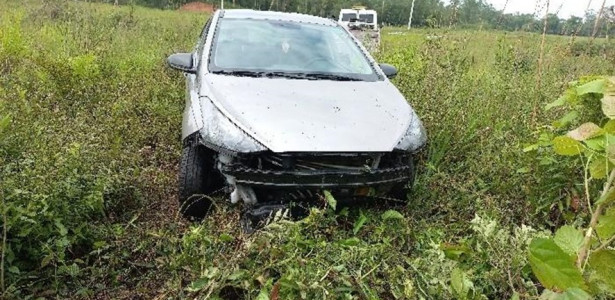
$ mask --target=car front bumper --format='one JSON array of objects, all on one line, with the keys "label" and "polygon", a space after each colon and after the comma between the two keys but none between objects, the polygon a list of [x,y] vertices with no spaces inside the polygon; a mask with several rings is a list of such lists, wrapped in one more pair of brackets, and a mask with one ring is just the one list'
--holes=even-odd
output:
[{"label": "car front bumper", "polygon": [[413,156],[405,152],[393,152],[389,153],[291,153],[278,154],[274,153],[251,154],[239,157],[231,163],[220,165],[220,171],[225,175],[233,178],[236,184],[255,188],[296,189],[302,188],[315,190],[322,189],[354,188],[371,187],[408,182],[413,179],[414,171]]},{"label": "car front bumper", "polygon": [[391,168],[371,170],[366,168],[365,170],[291,170],[287,171],[279,170],[265,170],[248,168],[240,166],[224,166],[222,172],[227,175],[233,176],[238,184],[256,187],[266,187],[287,188],[291,189],[300,188],[317,188],[315,189],[338,188],[367,187],[388,184],[407,182],[414,176],[414,168],[410,165],[403,165]]}]

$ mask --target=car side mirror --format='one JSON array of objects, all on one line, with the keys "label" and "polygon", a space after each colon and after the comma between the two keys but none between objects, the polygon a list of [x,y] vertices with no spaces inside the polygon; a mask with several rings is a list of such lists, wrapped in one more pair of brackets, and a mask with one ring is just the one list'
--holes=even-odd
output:
[{"label": "car side mirror", "polygon": [[194,74],[196,73],[196,69],[193,62],[193,53],[177,53],[171,55],[167,58],[167,62],[170,67],[177,70],[187,73]]},{"label": "car side mirror", "polygon": [[395,78],[398,72],[396,68],[397,67],[391,66],[393,65],[386,64],[382,63],[384,64],[379,64],[380,67],[383,72],[387,77],[388,78],[390,79]]}]

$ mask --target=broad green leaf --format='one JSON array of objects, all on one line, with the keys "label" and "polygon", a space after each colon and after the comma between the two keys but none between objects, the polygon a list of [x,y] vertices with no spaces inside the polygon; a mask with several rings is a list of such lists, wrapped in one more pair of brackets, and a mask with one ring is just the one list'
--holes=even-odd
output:
[{"label": "broad green leaf", "polygon": [[588,139],[583,142],[587,147],[595,151],[603,151],[605,148],[605,138],[601,136],[601,137],[592,138]]},{"label": "broad green leaf", "polygon": [[573,139],[578,141],[582,141],[602,135],[605,132],[599,126],[591,122],[588,122],[583,124],[577,128],[569,132],[568,132],[567,136]]},{"label": "broad green leaf", "polygon": [[588,300],[592,299],[591,295],[581,289],[577,288],[571,288],[562,293],[557,293],[550,290],[544,290],[539,299],[540,300]]},{"label": "broad green leaf", "polygon": [[398,211],[392,210],[387,210],[387,211],[383,213],[381,217],[382,217],[383,220],[394,219],[404,219],[404,216],[400,213]]},{"label": "broad green leaf", "polygon": [[604,95],[604,96],[601,101],[602,105],[602,110],[605,116],[606,116],[611,119],[615,119],[615,89],[609,89]]},{"label": "broad green leaf", "polygon": [[355,236],[364,225],[368,220],[368,219],[362,212],[359,217],[355,222],[353,228],[353,233]]},{"label": "broad green leaf", "polygon": [[603,94],[605,90],[607,81],[604,79],[597,79],[579,86],[576,89],[577,93],[579,96],[587,94]]},{"label": "broad green leaf", "polygon": [[560,155],[571,156],[579,155],[581,152],[583,146],[580,142],[566,136],[559,136],[553,139],[553,147],[555,152]]},{"label": "broad green leaf", "polygon": [[615,251],[611,250],[601,250],[591,254],[589,260],[589,266],[596,272],[592,275],[592,279],[598,280],[604,283],[608,293],[615,294]]},{"label": "broad green leaf", "polygon": [[594,298],[589,294],[583,290],[578,288],[571,288],[567,290],[556,300],[590,300]]},{"label": "broad green leaf", "polygon": [[580,231],[569,225],[565,225],[558,229],[554,237],[554,241],[563,251],[572,256],[576,257],[577,254],[583,243],[583,235]]},{"label": "broad green leaf", "polygon": [[604,240],[611,238],[615,233],[615,207],[610,207],[605,214],[600,216],[598,220],[598,223],[596,227],[596,231],[599,237]]},{"label": "broad green leaf", "polygon": [[608,133],[607,132],[604,136],[605,142],[605,148],[608,148],[609,145],[615,145],[615,135]]},{"label": "broad green leaf", "polygon": [[473,251],[468,247],[464,245],[445,244],[441,244],[440,248],[444,253],[447,258],[455,260],[459,260],[463,254],[467,255]]},{"label": "broad green leaf", "polygon": [[606,133],[615,134],[615,120],[609,120],[603,127],[603,129]]},{"label": "broad green leaf", "polygon": [[606,147],[605,151],[607,156],[611,161],[615,161],[615,144],[610,144]]},{"label": "broad green leaf", "polygon": [[518,292],[514,292],[510,300],[520,300],[520,296]]},{"label": "broad green leaf", "polygon": [[538,139],[538,145],[541,146],[550,146],[555,135],[550,132],[544,132],[542,133],[541,133]]},{"label": "broad green leaf", "polygon": [[557,128],[561,128],[571,123],[577,119],[579,115],[578,116],[578,112],[574,111],[571,111],[558,120],[553,123],[553,126]]},{"label": "broad green leaf", "polygon": [[198,279],[190,284],[186,289],[187,290],[190,292],[197,292],[201,290],[208,284],[209,280],[208,278],[204,277],[199,279]]},{"label": "broad green leaf", "polygon": [[611,79],[608,83],[603,94],[603,97],[601,101],[602,105],[602,109],[604,114],[611,119],[615,119],[615,82],[611,81],[614,79]]},{"label": "broad green leaf", "polygon": [[458,268],[455,268],[451,274],[451,285],[455,293],[459,299],[467,299],[469,293],[474,287],[472,281],[468,278],[466,274]]},{"label": "broad green leaf", "polygon": [[545,106],[545,110],[547,110],[547,111],[555,107],[558,107],[564,105],[566,102],[566,96],[562,96],[555,100],[555,101],[550,103]]},{"label": "broad green leaf", "polygon": [[596,158],[590,163],[589,168],[590,174],[592,178],[596,179],[600,179],[605,178],[609,171],[612,167],[612,165],[607,159],[603,157],[600,157]]},{"label": "broad green leaf", "polygon": [[336,200],[333,196],[329,191],[325,190],[324,192],[325,198],[329,206],[334,210],[336,210],[337,201]]},{"label": "broad green leaf", "polygon": [[531,268],[536,276],[545,288],[552,289],[565,290],[572,287],[577,287],[585,289],[586,287],[580,272],[575,266],[572,258],[567,254],[551,239],[540,238],[536,238],[531,241],[529,252],[529,260]]},{"label": "broad green leaf", "polygon": [[614,199],[615,201],[615,188],[611,188],[607,193],[596,202],[596,204],[606,204],[611,203]]}]

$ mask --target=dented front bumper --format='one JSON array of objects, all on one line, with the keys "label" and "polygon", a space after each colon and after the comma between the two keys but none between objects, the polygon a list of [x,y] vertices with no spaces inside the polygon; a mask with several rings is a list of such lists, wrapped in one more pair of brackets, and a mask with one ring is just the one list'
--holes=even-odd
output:
[{"label": "dented front bumper", "polygon": [[406,165],[393,168],[370,170],[371,169],[359,170],[293,170],[283,171],[253,169],[240,166],[225,166],[222,170],[223,173],[234,177],[237,184],[259,187],[298,188],[317,188],[321,189],[334,188],[343,188],[371,186],[395,183],[406,182],[412,178],[414,170],[411,165]]},{"label": "dented front bumper", "polygon": [[220,160],[219,169],[233,189],[230,202],[236,203],[242,200],[248,205],[243,220],[245,228],[249,229],[275,212],[290,209],[290,215],[296,217],[307,212],[301,205],[289,205],[322,199],[323,190],[327,190],[338,200],[355,202],[364,199],[391,199],[388,193],[396,189],[402,189],[404,185],[413,181],[415,174],[413,155],[407,152],[396,151],[387,153],[290,153],[278,154],[269,152],[246,154],[239,154],[231,158],[227,156]]},{"label": "dented front bumper", "polygon": [[267,153],[247,155],[234,159],[232,163],[220,165],[220,171],[225,175],[234,179],[235,184],[259,188],[274,188],[295,189],[299,188],[314,189],[324,189],[370,187],[407,182],[414,177],[414,165],[411,161],[413,156],[405,152],[392,152],[390,153],[332,153],[328,154],[312,153],[297,153],[279,154]]}]

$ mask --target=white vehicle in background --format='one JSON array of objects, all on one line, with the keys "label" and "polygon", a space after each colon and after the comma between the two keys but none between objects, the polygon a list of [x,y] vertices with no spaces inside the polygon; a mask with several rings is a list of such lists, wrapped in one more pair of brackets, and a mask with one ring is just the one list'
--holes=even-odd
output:
[{"label": "white vehicle in background", "polygon": [[356,6],[351,9],[341,9],[339,17],[339,22],[348,28],[351,24],[355,26],[363,26],[368,27],[374,30],[378,30],[378,23],[377,12],[374,10],[368,10],[361,6]]},{"label": "white vehicle in background", "polygon": [[341,9],[338,22],[345,27],[371,52],[377,51],[379,49],[380,41],[380,32],[378,24],[378,18],[376,10],[369,10],[362,6],[356,6],[351,9]]}]

